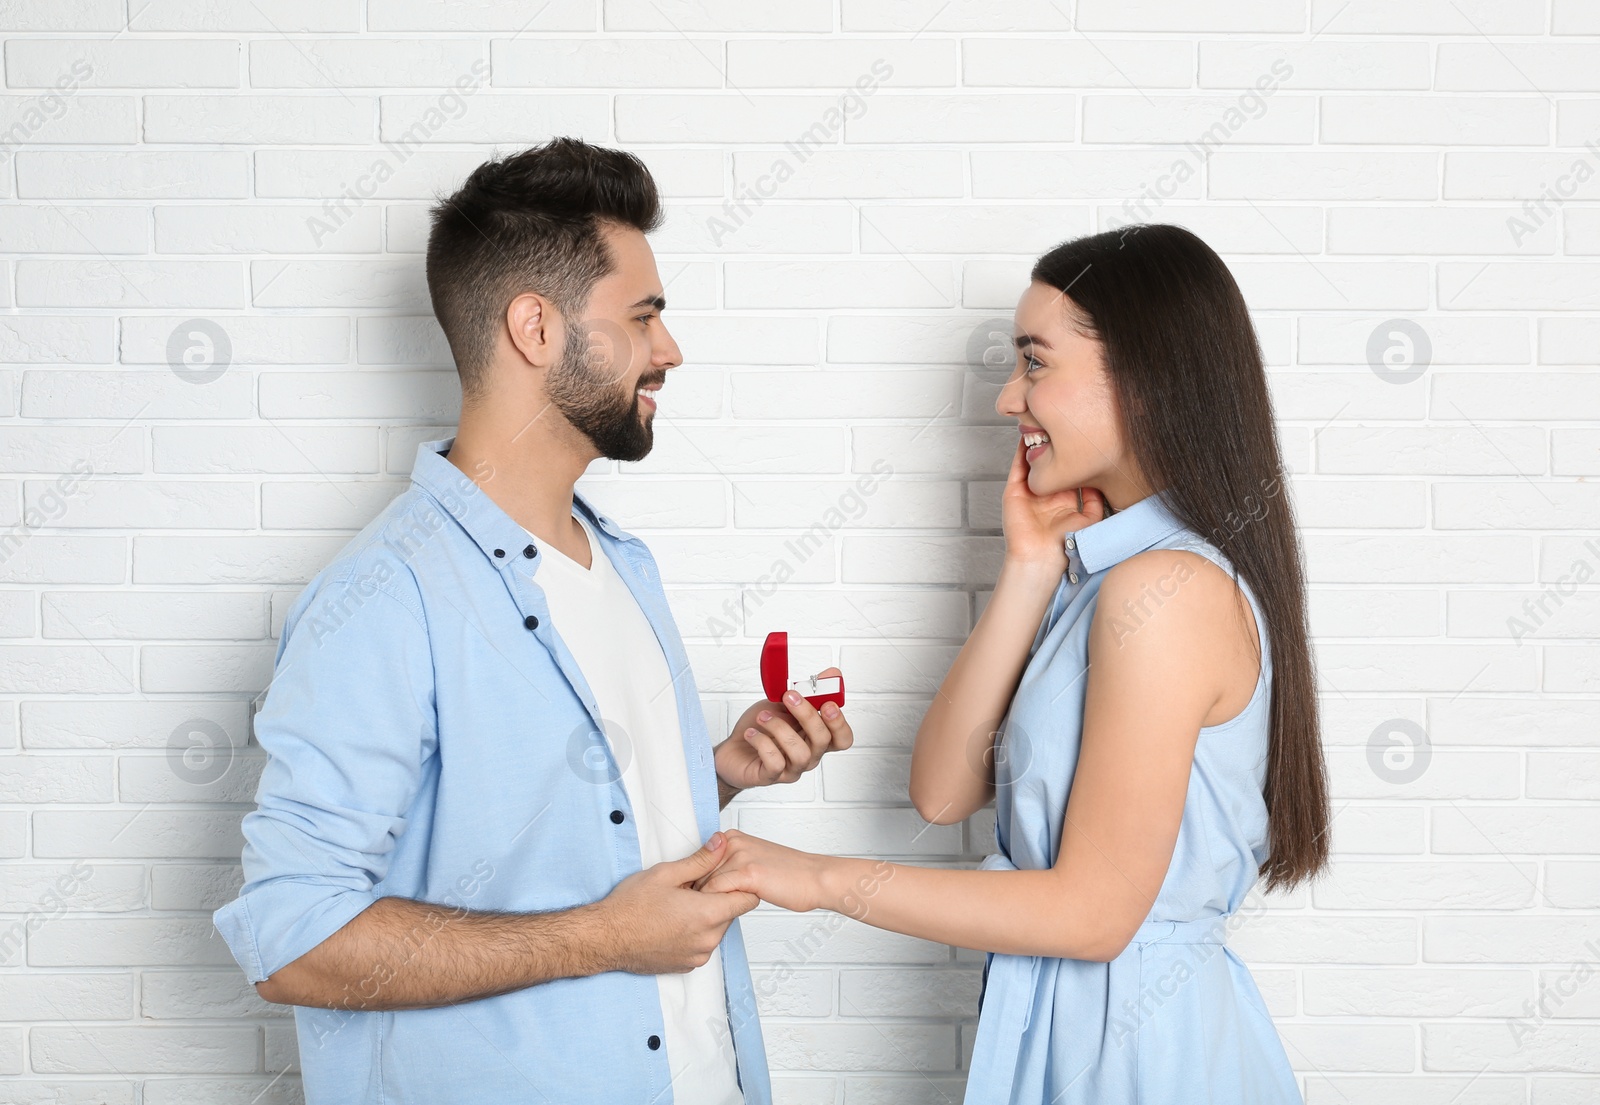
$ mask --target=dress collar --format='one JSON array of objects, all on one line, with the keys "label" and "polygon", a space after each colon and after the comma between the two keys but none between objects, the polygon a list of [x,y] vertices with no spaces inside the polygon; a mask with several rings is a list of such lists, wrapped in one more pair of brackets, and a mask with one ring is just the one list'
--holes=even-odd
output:
[{"label": "dress collar", "polygon": [[1096,573],[1151,547],[1172,533],[1183,528],[1185,524],[1170,510],[1168,493],[1164,490],[1147,496],[1105,518],[1067,536],[1072,540],[1087,573]]},{"label": "dress collar", "polygon": [[[532,557],[535,546],[529,543],[528,532],[513,520],[467,475],[449,461],[445,455],[454,443],[453,437],[419,443],[412,473],[412,482],[432,496],[451,514],[490,560],[500,567]],[[618,541],[638,540],[593,508],[575,489],[574,504],[597,528]]]}]

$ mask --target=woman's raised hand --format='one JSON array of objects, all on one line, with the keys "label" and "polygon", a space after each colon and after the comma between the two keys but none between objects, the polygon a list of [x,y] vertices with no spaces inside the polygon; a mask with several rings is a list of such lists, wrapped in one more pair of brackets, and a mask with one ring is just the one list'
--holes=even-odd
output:
[{"label": "woman's raised hand", "polygon": [[1066,555],[1063,543],[1066,534],[1083,528],[1107,516],[1106,500],[1098,489],[1091,487],[1071,489],[1040,496],[1028,484],[1029,465],[1025,457],[1026,448],[1020,436],[1003,495],[1002,516],[1007,559],[1018,563],[1041,564],[1066,570]]}]

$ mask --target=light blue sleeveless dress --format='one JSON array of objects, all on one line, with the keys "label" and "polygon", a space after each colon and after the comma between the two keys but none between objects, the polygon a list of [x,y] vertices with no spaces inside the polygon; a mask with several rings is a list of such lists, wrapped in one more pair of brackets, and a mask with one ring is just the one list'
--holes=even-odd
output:
[{"label": "light blue sleeveless dress", "polygon": [[[1233,915],[1256,880],[1267,846],[1267,815],[1263,798],[1271,703],[1271,668],[1265,617],[1248,584],[1241,580],[1261,637],[1262,671],[1249,704],[1231,720],[1200,729],[1174,855],[1152,910],[1126,949],[1110,963],[992,953],[987,956],[980,1015],[965,1105],[1300,1105],[1302,1098],[1279,1036],[1247,967],[1225,944]],[[1081,741],[1090,625],[1106,569],[1150,547],[1192,550],[1232,572],[1224,553],[1179,521],[1159,492],[1066,537],[1069,565],[1037,633],[1024,673],[996,742],[997,853],[984,859],[982,870],[1047,869],[1055,862]],[[1132,624],[1145,614],[1124,614]]]}]

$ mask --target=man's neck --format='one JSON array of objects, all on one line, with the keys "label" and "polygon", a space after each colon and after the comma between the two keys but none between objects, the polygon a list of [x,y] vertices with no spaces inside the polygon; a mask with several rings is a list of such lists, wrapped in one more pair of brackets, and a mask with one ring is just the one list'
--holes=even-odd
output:
[{"label": "man's neck", "polygon": [[[551,410],[532,422],[496,416],[480,407],[463,410],[455,440],[446,458],[479,486],[510,518],[542,540],[581,561],[587,558],[587,540],[572,518],[574,486],[596,454],[569,439],[580,437]],[[582,547],[583,556],[574,555]]]}]

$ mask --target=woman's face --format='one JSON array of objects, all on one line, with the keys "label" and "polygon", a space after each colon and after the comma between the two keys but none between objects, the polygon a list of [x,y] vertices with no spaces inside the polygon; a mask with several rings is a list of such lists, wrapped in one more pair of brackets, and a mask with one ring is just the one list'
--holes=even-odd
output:
[{"label": "woman's face", "polygon": [[1014,317],[1014,338],[1017,348],[1017,366],[995,402],[998,413],[1017,419],[1019,432],[1029,441],[1041,440],[1026,451],[1029,488],[1038,496],[1086,486],[1098,488],[1118,510],[1148,493],[1137,466],[1128,455],[1117,404],[1099,341],[1084,335],[1071,325],[1076,307],[1061,290],[1033,281],[1018,303]]}]

